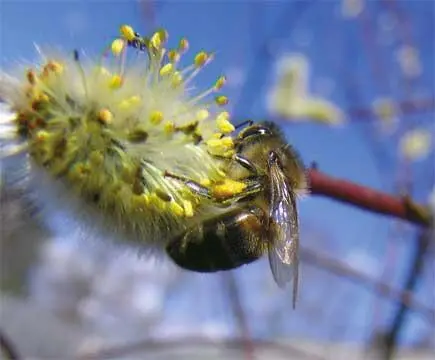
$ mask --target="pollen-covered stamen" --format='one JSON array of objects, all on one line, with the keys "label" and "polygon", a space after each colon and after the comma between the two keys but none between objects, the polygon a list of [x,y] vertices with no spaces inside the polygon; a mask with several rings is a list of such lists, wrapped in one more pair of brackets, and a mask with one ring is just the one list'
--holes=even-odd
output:
[{"label": "pollen-covered stamen", "polygon": [[109,125],[112,123],[113,119],[113,114],[107,109],[102,109],[98,112],[97,117],[98,121],[102,124],[105,125]]},{"label": "pollen-covered stamen", "polygon": [[150,115],[150,121],[153,125],[157,125],[161,123],[163,121],[164,117],[162,112],[157,110],[153,111],[152,111]]},{"label": "pollen-covered stamen", "polygon": [[235,126],[229,121],[230,116],[228,112],[224,111],[219,114],[216,119],[217,126],[220,132],[224,134],[228,134],[234,131],[235,130]]}]

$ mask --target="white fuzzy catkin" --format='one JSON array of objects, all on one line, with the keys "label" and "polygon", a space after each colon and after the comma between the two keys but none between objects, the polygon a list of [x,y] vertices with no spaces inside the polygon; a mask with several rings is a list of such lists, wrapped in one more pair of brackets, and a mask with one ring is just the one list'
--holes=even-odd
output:
[{"label": "white fuzzy catkin", "polygon": [[[225,174],[221,168],[222,161],[212,155],[231,156],[234,152],[232,139],[229,135],[234,129],[227,112],[220,110],[229,100],[219,93],[226,79],[221,76],[211,88],[198,94],[191,93],[190,84],[196,75],[212,58],[212,54],[202,51],[195,55],[192,65],[179,69],[180,56],[188,49],[187,39],[181,39],[177,48],[171,50],[164,48],[169,34],[160,29],[148,39],[140,37],[130,26],[125,25],[120,28],[120,37],[112,42],[100,60],[88,61],[80,59],[78,52],[66,56],[42,54],[42,64],[33,66],[25,71],[21,78],[2,73],[0,80],[0,98],[7,104],[10,115],[0,120],[1,161],[24,154],[27,161],[25,167],[27,185],[49,216],[68,213],[64,220],[72,229],[87,224],[85,231],[88,237],[95,233],[106,238],[112,237],[152,248],[164,246],[170,238],[193,222],[200,221],[210,212],[218,211],[214,205],[195,195],[178,181],[164,176],[166,171],[206,185],[225,181]],[[134,55],[127,58],[127,50]]]}]

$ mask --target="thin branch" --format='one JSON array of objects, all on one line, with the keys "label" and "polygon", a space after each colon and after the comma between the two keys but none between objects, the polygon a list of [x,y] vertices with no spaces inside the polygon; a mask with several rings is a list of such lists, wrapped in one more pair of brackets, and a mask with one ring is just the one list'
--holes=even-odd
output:
[{"label": "thin branch", "polygon": [[19,360],[20,358],[16,349],[16,348],[12,342],[6,335],[3,331],[0,330],[0,346],[1,352],[5,358],[5,359],[10,360]]},{"label": "thin branch", "polygon": [[337,260],[323,256],[312,250],[305,248],[301,248],[301,258],[309,264],[321,268],[341,277],[346,277],[356,281],[368,287],[383,296],[399,303],[423,315],[424,319],[430,323],[435,324],[435,309],[429,307],[417,300],[413,295],[411,291],[402,291],[393,288],[389,285],[362,273]]},{"label": "thin branch", "polygon": [[[221,349],[243,349],[244,345],[244,339],[233,338],[229,339],[218,339],[214,340],[203,337],[183,337],[179,339],[157,340],[144,340],[129,344],[103,348],[95,351],[77,356],[81,360],[92,360],[114,358],[118,358],[122,356],[130,355],[139,351],[160,351],[181,350],[189,347],[198,349],[202,346],[217,346]],[[292,354],[299,359],[326,360],[325,358],[313,353],[308,352],[288,343],[283,343],[258,339],[254,339],[253,343],[255,347],[264,350],[271,350],[276,351],[291,357]]]},{"label": "thin branch", "polygon": [[[423,270],[424,261],[429,247],[431,235],[433,236],[431,229],[429,229],[420,233],[417,240],[414,245],[414,252],[412,255],[412,264],[405,282],[404,289],[407,292],[413,292],[415,288]],[[399,306],[392,322],[391,327],[385,338],[385,359],[389,360],[393,358],[401,331],[406,320],[406,316],[408,311],[408,307],[402,303]]]},{"label": "thin branch", "polygon": [[415,202],[410,198],[405,196],[400,198],[360,185],[344,180],[331,177],[315,169],[309,169],[308,176],[312,195],[325,196],[344,203],[350,204],[362,209],[377,213],[402,219],[421,226],[428,227],[431,225],[432,217],[429,208]]}]

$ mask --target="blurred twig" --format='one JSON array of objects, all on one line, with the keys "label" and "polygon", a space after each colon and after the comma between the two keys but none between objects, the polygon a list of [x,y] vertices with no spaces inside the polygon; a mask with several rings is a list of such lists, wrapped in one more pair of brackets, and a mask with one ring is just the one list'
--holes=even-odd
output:
[{"label": "blurred twig", "polygon": [[17,350],[14,345],[11,341],[5,334],[4,332],[0,330],[0,345],[1,351],[7,360],[18,360],[21,358],[18,354]]},{"label": "blurred twig", "polygon": [[305,248],[301,248],[301,258],[308,263],[331,272],[337,275],[353,279],[366,286],[372,288],[381,295],[394,301],[398,302],[402,305],[424,315],[425,319],[435,325],[435,309],[430,308],[414,298],[412,292],[407,290],[403,291],[397,290],[379,280],[375,279],[349,267],[349,266],[334,259],[325,257],[312,250]]},{"label": "blurred twig", "polygon": [[310,169],[308,172],[310,186],[312,194],[326,196],[338,201],[350,204],[369,211],[380,214],[387,215],[406,220],[415,224],[427,227],[431,225],[431,214],[428,208],[415,202],[410,197],[397,197],[360,185],[344,180],[331,177],[314,169]]},{"label": "blurred twig", "polygon": [[[81,360],[92,360],[114,358],[118,358],[136,352],[145,350],[150,351],[163,351],[179,349],[184,349],[187,347],[197,348],[201,346],[217,346],[228,349],[240,349],[244,347],[244,340],[236,338],[214,340],[203,337],[183,337],[183,338],[172,340],[145,340],[125,345],[109,347],[77,356]],[[253,343],[255,347],[280,352],[290,358],[294,354],[298,359],[325,360],[325,358],[298,348],[287,343],[285,344],[266,340],[254,339]]]},{"label": "blurred twig", "polygon": [[[411,261],[412,265],[404,285],[405,292],[413,292],[421,275],[423,268],[425,256],[430,244],[430,239],[433,234],[433,229],[429,229],[421,232],[414,246],[414,253]],[[386,360],[390,360],[394,355],[400,332],[405,321],[405,318],[409,308],[402,303],[399,306],[397,311],[391,324],[391,327],[387,333],[385,338],[384,351],[385,349],[384,357]]]},{"label": "blurred twig", "polygon": [[248,324],[247,320],[241,299],[234,272],[230,271],[231,272],[224,272],[223,275],[224,279],[228,292],[233,313],[238,323],[242,338],[244,342],[245,355],[246,359],[254,359],[254,347],[252,343]]}]

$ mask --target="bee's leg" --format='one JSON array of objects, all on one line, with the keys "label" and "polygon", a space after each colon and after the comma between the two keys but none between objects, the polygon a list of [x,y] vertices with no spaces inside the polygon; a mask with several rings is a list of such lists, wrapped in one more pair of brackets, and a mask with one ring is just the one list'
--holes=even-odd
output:
[{"label": "bee's leg", "polygon": [[206,187],[200,184],[195,181],[188,178],[170,173],[166,170],[163,176],[172,178],[181,182],[189,188],[190,190],[199,195],[209,199],[212,199],[213,197],[209,189]]},{"label": "bee's leg", "polygon": [[246,188],[241,192],[228,195],[224,196],[215,196],[212,191],[208,188],[200,184],[195,181],[188,178],[170,173],[166,170],[163,176],[172,178],[181,182],[186,186],[193,192],[198,195],[215,201],[224,205],[229,204],[235,201],[239,201],[244,199],[256,193],[260,192],[263,188],[261,182],[254,180],[250,180]]},{"label": "bee's leg", "polygon": [[229,159],[236,162],[255,176],[259,174],[257,167],[249,160],[238,154],[234,154],[231,158],[227,158],[223,156],[217,155],[212,155],[215,157],[224,160],[229,160]]}]

